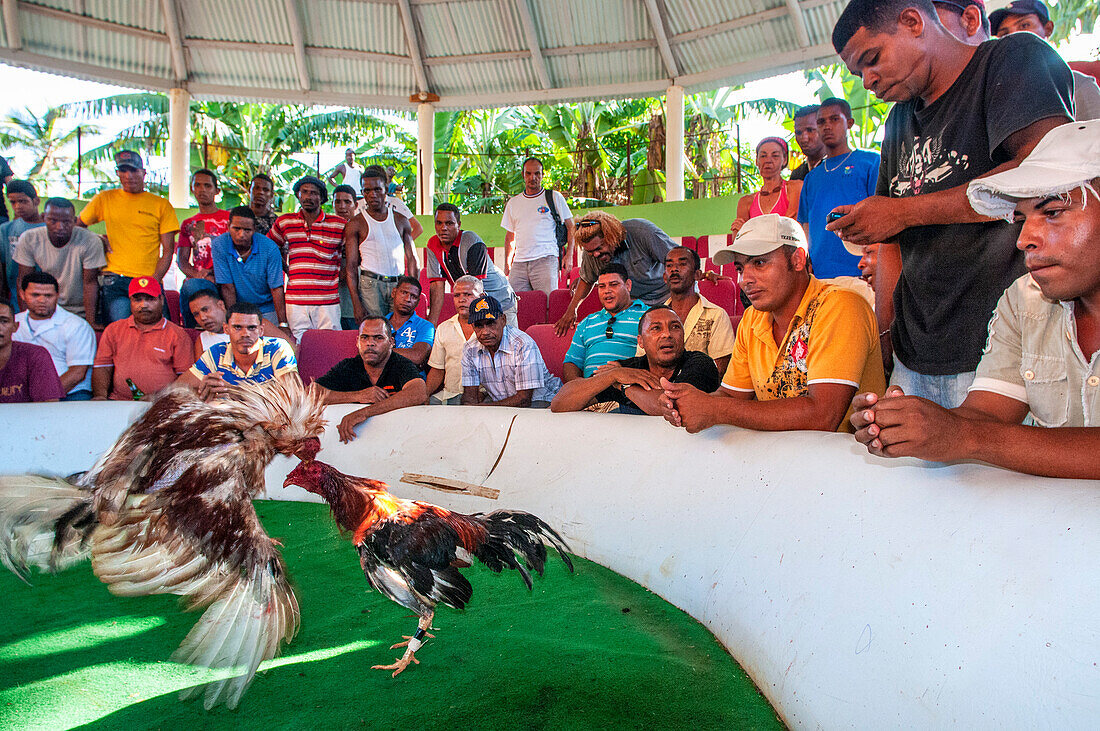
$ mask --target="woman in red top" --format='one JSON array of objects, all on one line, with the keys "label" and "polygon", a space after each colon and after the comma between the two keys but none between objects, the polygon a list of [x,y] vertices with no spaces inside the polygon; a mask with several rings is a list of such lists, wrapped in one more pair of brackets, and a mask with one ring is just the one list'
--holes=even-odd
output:
[{"label": "woman in red top", "polygon": [[747,220],[768,213],[774,213],[793,218],[797,214],[802,181],[787,181],[782,176],[783,170],[787,167],[789,159],[788,143],[780,137],[766,137],[758,143],[756,150],[756,165],[762,179],[762,188],[754,194],[743,196],[737,203],[737,217],[731,226],[731,230],[735,235]]}]

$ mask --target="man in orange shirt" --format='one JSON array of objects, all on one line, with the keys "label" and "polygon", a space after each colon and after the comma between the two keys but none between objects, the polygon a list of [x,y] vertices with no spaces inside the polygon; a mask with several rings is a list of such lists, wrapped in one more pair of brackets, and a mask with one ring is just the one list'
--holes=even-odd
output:
[{"label": "man in orange shirt", "polygon": [[144,190],[145,171],[140,154],[124,149],[116,154],[115,161],[121,189],[100,191],[81,212],[77,225],[86,227],[104,220],[107,233],[107,263],[101,272],[99,299],[108,324],[126,318],[130,313],[126,292],[134,277],[151,277],[159,282],[168,271],[175,248],[175,236],[180,227],[175,211],[166,199]]},{"label": "man in orange shirt", "polygon": [[183,329],[164,318],[161,301],[162,289],[157,280],[150,277],[136,277],[130,283],[128,291],[132,316],[112,323],[104,330],[94,361],[92,380],[93,400],[137,400],[149,397],[172,382],[192,365],[194,359],[191,339]]},{"label": "man in orange shirt", "polygon": [[793,220],[771,213],[751,219],[739,230],[733,244],[712,257],[716,264],[735,263],[743,291],[752,303],[738,327],[734,348],[721,388],[711,396],[688,384],[672,383],[662,378],[664,416],[670,423],[694,433],[719,423],[767,431],[790,430],[851,431],[847,418],[854,393],[868,391],[881,394],[886,388],[874,315],[869,304],[860,294],[814,278],[807,269],[807,241],[802,227]]}]

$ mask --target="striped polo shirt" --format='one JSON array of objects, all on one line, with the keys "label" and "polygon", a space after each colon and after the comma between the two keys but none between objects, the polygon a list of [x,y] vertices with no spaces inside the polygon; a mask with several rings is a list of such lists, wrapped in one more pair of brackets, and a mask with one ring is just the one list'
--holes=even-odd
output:
[{"label": "striped polo shirt", "polygon": [[342,253],[342,242],[346,219],[322,211],[312,224],[307,223],[302,213],[298,212],[279,215],[267,236],[288,251],[288,268],[285,298],[287,304],[312,306],[340,304],[338,285],[339,285]]},{"label": "striped polo shirt", "polygon": [[[590,377],[599,366],[613,360],[623,360],[634,356],[637,348],[639,322],[648,308],[641,300],[635,300],[627,308],[613,315],[604,308],[584,318],[577,327],[564,359],[565,363],[572,363],[582,369],[584,377]],[[609,325],[611,336],[607,337]]]},{"label": "striped polo shirt", "polygon": [[259,383],[293,372],[297,371],[296,357],[289,343],[282,339],[264,336],[258,339],[252,350],[258,354],[256,360],[247,371],[243,371],[236,363],[228,341],[216,343],[206,350],[190,368],[190,373],[196,378],[200,380],[206,375],[218,370],[228,384],[238,384],[245,381]]}]

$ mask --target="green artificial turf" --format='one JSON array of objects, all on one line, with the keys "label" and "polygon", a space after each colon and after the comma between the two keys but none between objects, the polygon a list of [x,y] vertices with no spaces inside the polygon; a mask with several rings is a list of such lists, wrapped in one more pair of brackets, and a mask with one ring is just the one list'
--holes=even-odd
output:
[{"label": "green artificial turf", "polygon": [[423,663],[394,678],[369,666],[392,662],[400,653],[388,646],[416,628],[414,616],[367,587],[351,545],[338,535],[325,505],[260,501],[256,507],[270,534],[284,542],[283,551],[301,604],[302,626],[297,638],[258,675],[236,711],[203,709],[200,701],[180,703],[176,692],[205,678],[202,671],[166,660],[199,615],[179,611],[174,597],[113,598],[85,564],[58,576],[35,576],[30,588],[6,571],[0,577],[5,610],[0,618],[0,729],[238,729],[584,729],[703,729],[782,728],[774,712],[735,662],[699,623],[643,588],[598,565],[580,559],[572,576],[556,558],[529,594],[514,571],[497,576],[480,566],[469,571],[474,597],[465,613],[441,607],[435,618],[436,636],[418,654]]}]

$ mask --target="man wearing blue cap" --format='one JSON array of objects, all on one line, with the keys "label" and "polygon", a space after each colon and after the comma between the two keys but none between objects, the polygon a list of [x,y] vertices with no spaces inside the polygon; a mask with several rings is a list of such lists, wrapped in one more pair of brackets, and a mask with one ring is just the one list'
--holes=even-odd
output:
[{"label": "man wearing blue cap", "polygon": [[475,337],[465,345],[462,358],[463,405],[488,405],[545,408],[561,386],[561,380],[549,373],[538,347],[532,338],[521,330],[507,325],[505,316],[501,303],[492,296],[484,295],[470,302],[468,322],[473,326]]}]

